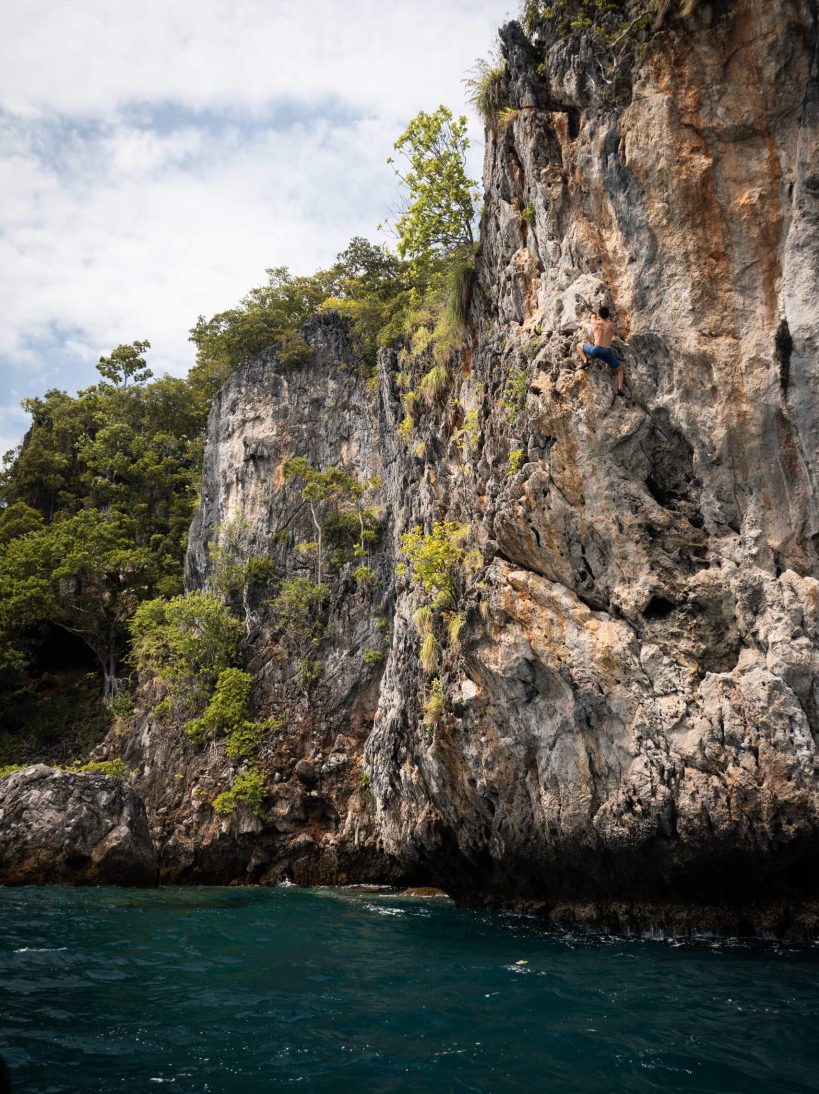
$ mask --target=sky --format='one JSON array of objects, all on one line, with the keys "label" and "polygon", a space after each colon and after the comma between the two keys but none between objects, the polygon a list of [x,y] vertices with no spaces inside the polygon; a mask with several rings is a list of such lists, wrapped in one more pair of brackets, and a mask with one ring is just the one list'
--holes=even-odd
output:
[{"label": "sky", "polygon": [[3,0],[0,17],[0,455],[19,442],[28,424],[19,400],[57,386],[70,392],[96,381],[96,360],[120,343],[147,338],[152,371],[183,375],[194,361],[188,332],[197,319],[235,305],[249,289],[266,281],[265,268],[282,265],[305,275],[330,262],[355,234],[381,240],[376,228],[395,204],[397,183],[385,161],[411,116],[443,103],[470,116],[470,174],[480,179],[483,129],[465,102],[464,80],[478,57],[492,56],[499,26],[516,14],[515,0],[97,0]]}]

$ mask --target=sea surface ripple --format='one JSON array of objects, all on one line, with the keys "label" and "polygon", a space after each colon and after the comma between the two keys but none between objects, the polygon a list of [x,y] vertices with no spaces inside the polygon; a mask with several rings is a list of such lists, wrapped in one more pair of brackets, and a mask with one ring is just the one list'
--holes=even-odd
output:
[{"label": "sea surface ripple", "polygon": [[0,890],[0,1053],[7,1059],[16,1093],[151,1091],[168,1084],[177,1092],[336,1091],[596,1094],[684,1091],[754,1094],[816,1091],[819,1073],[819,948],[731,940],[624,939],[597,935],[546,932],[534,919],[506,914],[458,910],[443,900],[402,897],[387,891],[345,890],[170,888],[155,890],[23,888]]}]

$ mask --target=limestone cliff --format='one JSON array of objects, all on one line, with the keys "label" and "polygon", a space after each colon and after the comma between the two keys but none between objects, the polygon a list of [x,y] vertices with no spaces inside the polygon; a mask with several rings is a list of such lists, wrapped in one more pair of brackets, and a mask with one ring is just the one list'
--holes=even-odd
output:
[{"label": "limestone cliff", "polygon": [[[246,544],[293,573],[293,545],[310,534],[308,514],[280,471],[292,455],[381,479],[382,528],[372,564],[379,581],[362,586],[347,566],[334,579],[322,677],[307,691],[271,652],[271,621],[263,602],[248,608],[248,640],[259,711],[287,709],[286,727],[266,744],[262,759],[270,794],[264,817],[215,818],[206,801],[228,769],[216,746],[204,755],[149,719],[124,751],[142,765],[141,781],[165,878],[310,881],[407,880],[435,884],[464,899],[527,901],[549,908],[586,901],[592,918],[617,902],[749,906],[819,897],[817,744],[819,729],[819,362],[815,319],[819,241],[816,9],[810,0],[702,4],[694,16],[653,36],[616,102],[584,36],[527,38],[515,22],[502,30],[510,112],[487,135],[482,243],[470,308],[470,344],[449,366],[446,392],[412,407],[412,438],[399,436],[402,391],[417,381],[425,362],[381,352],[378,396],[371,392],[340,321],[326,316],[304,332],[315,353],[309,365],[287,370],[270,357],[250,362],[227,382],[211,414],[202,505],[191,535],[188,580],[193,588],[207,576],[207,547],[235,516],[246,522]],[[424,719],[432,678],[419,663],[418,586],[401,566],[400,535],[443,519],[469,526],[470,565],[458,588],[461,633],[436,653],[443,709]],[[592,308],[605,302],[615,312],[626,369],[627,398],[616,400],[609,376],[579,369],[575,348]],[[363,664],[364,649],[383,649],[381,665]]]}]

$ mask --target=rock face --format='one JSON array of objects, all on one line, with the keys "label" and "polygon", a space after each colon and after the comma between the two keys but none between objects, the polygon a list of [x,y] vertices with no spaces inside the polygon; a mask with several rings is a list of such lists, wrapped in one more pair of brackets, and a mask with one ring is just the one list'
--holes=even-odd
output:
[{"label": "rock face", "polygon": [[77,774],[37,765],[0,779],[0,884],[35,884],[152,886],[157,883],[157,856],[149,835],[145,807],[131,788],[120,780],[99,774]]},{"label": "rock face", "polygon": [[[281,647],[265,594],[257,594],[236,607],[245,615],[249,669],[254,673],[256,714],[282,723],[264,740],[259,762],[268,780],[269,797],[263,818],[241,805],[227,819],[215,814],[210,804],[242,771],[241,763],[228,764],[221,741],[203,751],[193,748],[182,729],[147,717],[125,747],[125,759],[140,770],[136,782],[148,808],[164,881],[265,882],[286,878],[305,884],[401,879],[400,869],[377,849],[372,796],[362,764],[364,742],[372,729],[381,674],[389,640],[394,562],[391,543],[382,539],[365,558],[353,560],[322,575],[329,589],[325,634],[320,649]],[[191,532],[187,566],[188,588],[200,588],[212,575],[213,553],[207,545],[230,543],[237,560],[264,557],[282,578],[316,578],[312,554],[299,552],[295,545],[312,541],[316,533],[298,481],[283,479],[284,460],[305,456],[317,468],[340,467],[363,482],[381,469],[382,424],[376,411],[377,396],[367,392],[368,374],[336,316],[317,317],[303,332],[315,355],[299,368],[281,367],[274,355],[251,362],[231,377],[218,395],[210,416],[200,509]],[[321,678],[305,684],[299,664],[301,658],[320,658]],[[369,575],[364,582],[353,575],[365,562]]]},{"label": "rock face", "polygon": [[[758,899],[817,885],[817,735],[819,731],[817,529],[819,359],[816,350],[817,216],[816,19],[809,4],[706,6],[692,26],[662,36],[636,73],[631,101],[623,110],[602,110],[591,61],[564,42],[546,43],[545,79],[536,50],[513,23],[503,33],[514,116],[503,135],[489,138],[485,179],[487,198],[475,320],[481,327],[470,375],[458,393],[464,407],[477,407],[480,432],[471,476],[459,478],[455,452],[434,494],[418,490],[418,519],[448,510],[479,528],[488,565],[483,615],[470,614],[460,657],[446,669],[452,709],[431,740],[416,731],[405,696],[418,691],[406,650],[390,662],[368,751],[385,848],[400,857],[425,861],[435,882],[457,889],[584,899]],[[612,306],[624,339],[629,398],[616,402],[609,377],[576,369],[575,343],[592,306]],[[504,395],[521,378],[532,381],[525,407],[504,412]],[[395,647],[411,643],[399,598]]]},{"label": "rock face", "polygon": [[[280,475],[288,456],[382,478],[383,535],[371,563],[379,582],[363,588],[343,566],[336,576],[320,681],[302,696],[271,650],[265,606],[248,609],[248,640],[260,712],[288,708],[287,723],[261,758],[270,793],[264,818],[219,822],[204,801],[226,770],[217,746],[206,758],[148,719],[131,744],[167,876],[270,881],[289,869],[300,880],[394,880],[438,886],[460,898],[584,905],[587,920],[606,904],[770,906],[819,898],[817,747],[819,722],[819,366],[815,298],[819,265],[816,14],[808,0],[701,4],[694,17],[653,37],[618,104],[606,98],[605,72],[585,38],[528,40],[514,22],[501,31],[508,72],[506,129],[488,130],[482,239],[467,347],[449,363],[446,392],[412,407],[412,437],[398,436],[402,398],[431,362],[384,350],[379,359],[379,394],[371,393],[339,321],[327,316],[306,332],[315,359],[290,372],[271,358],[250,363],[227,382],[211,414],[202,505],[190,539],[189,584],[207,580],[209,540],[221,541],[230,515],[243,517],[252,549],[293,573],[293,544],[311,532],[303,505]],[[402,533],[446,519],[470,528],[454,607],[465,622],[456,640],[439,637],[434,669],[422,669],[413,611],[425,600],[417,581],[400,567]],[[575,348],[593,308],[605,303],[614,311],[626,367],[627,397],[615,400],[611,377],[579,368]],[[433,677],[438,679],[443,708],[428,716]],[[384,650],[383,663],[363,666],[363,649]]]}]

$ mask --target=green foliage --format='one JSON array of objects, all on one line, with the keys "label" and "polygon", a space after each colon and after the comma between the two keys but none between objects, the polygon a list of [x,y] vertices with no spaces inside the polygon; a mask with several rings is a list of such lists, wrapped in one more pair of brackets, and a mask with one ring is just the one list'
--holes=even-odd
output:
[{"label": "green foliage", "polygon": [[207,703],[222,672],[234,666],[239,656],[239,642],[242,632],[241,624],[233,617],[224,603],[208,592],[199,592],[169,600],[157,599],[143,603],[136,612],[131,623],[133,661],[140,674],[154,677],[165,686],[172,714],[184,715],[201,711]]},{"label": "green foliage", "polygon": [[428,595],[444,594],[446,598],[453,598],[464,560],[464,541],[471,531],[468,525],[448,521],[435,522],[431,531],[425,534],[419,525],[401,537],[401,549],[411,562],[413,577]]},{"label": "green foliage", "polygon": [[486,125],[494,125],[504,105],[508,94],[507,64],[504,59],[494,65],[484,59],[480,59],[476,63],[471,76],[466,81],[468,100]]},{"label": "green foliage", "polygon": [[445,709],[445,700],[442,686],[439,678],[435,677],[432,681],[429,693],[426,700],[424,708],[424,723],[429,729],[438,722]]},{"label": "green foliage", "polygon": [[80,639],[97,660],[104,675],[107,699],[115,693],[117,663],[123,648],[129,618],[156,580],[157,559],[148,548],[134,547],[135,523],[122,515],[89,509],[14,539],[0,549],[0,668],[24,667],[38,628],[48,622]]},{"label": "green foliage", "polygon": [[477,408],[472,408],[466,414],[463,426],[454,434],[454,442],[460,448],[462,453],[466,455],[473,451],[477,446],[479,438],[478,412]]},{"label": "green foliage", "polygon": [[437,664],[438,652],[439,646],[433,633],[429,632],[424,635],[421,644],[419,657],[422,667],[427,673],[431,673]]},{"label": "green foliage", "polygon": [[210,589],[227,604],[237,610],[245,601],[250,591],[263,589],[275,575],[275,561],[265,556],[249,555],[250,525],[244,518],[237,517],[216,528],[217,540],[208,544],[210,567],[208,582]]},{"label": "green foliage", "polygon": [[355,580],[365,585],[371,585],[377,582],[377,574],[370,566],[359,566],[354,570],[352,575]]},{"label": "green foliage", "polygon": [[419,387],[420,392],[428,402],[432,402],[444,389],[448,381],[448,374],[446,368],[441,365],[435,365],[423,376],[420,382]]},{"label": "green foliage", "polygon": [[507,475],[511,476],[519,471],[523,461],[524,455],[523,449],[518,448],[509,452]]},{"label": "green foliage", "polygon": [[400,440],[407,446],[410,442],[414,426],[413,418],[407,414],[402,420],[397,429],[397,433]]},{"label": "green foliage", "polygon": [[411,259],[411,271],[421,274],[438,253],[448,253],[461,246],[472,244],[477,183],[467,178],[465,168],[465,154],[469,144],[466,117],[455,119],[451,111],[442,105],[433,113],[419,112],[393,146],[408,165],[401,171],[390,158],[396,174],[406,188],[407,194],[395,225],[399,257]]},{"label": "green foliage", "polygon": [[109,357],[101,356],[96,369],[106,381],[118,389],[125,389],[130,384],[140,384],[153,376],[142,355],[150,346],[149,341],[135,341],[134,343],[121,345],[114,349]]},{"label": "green foliage", "polygon": [[300,674],[305,685],[317,678],[321,671],[321,663],[314,658],[304,657],[302,651],[319,648],[325,634],[324,611],[329,594],[329,586],[298,577],[282,582],[277,596],[270,602],[280,646],[292,655],[302,653],[299,662]]},{"label": "green foliage", "polygon": [[41,529],[44,524],[44,519],[41,513],[22,500],[18,500],[8,506],[0,512],[0,545],[5,544],[16,538]]},{"label": "green foliage", "polygon": [[197,349],[197,362],[191,373],[191,381],[200,385],[212,395],[230,374],[251,356],[260,354],[275,347],[282,364],[290,368],[306,359],[310,351],[299,331],[305,320],[315,312],[327,297],[335,295],[338,285],[334,270],[322,271],[307,277],[291,275],[284,266],[267,269],[268,283],[251,290],[236,307],[218,313],[208,320],[201,315],[189,334]]},{"label": "green foliage", "polygon": [[8,764],[6,765],[0,766],[0,778],[3,778],[25,768],[25,765],[21,764]]},{"label": "green foliage", "polygon": [[661,30],[670,16],[677,15],[685,19],[697,8],[699,0],[544,0],[526,0],[523,10],[523,25],[530,37],[539,36],[548,42],[582,32],[597,56],[604,84],[600,97],[604,106],[615,107],[627,101],[630,87],[630,73],[636,57],[644,50],[652,33]]},{"label": "green foliage", "polygon": [[[375,245],[357,236],[336,259],[336,284],[334,293],[323,302],[322,308],[335,310],[350,320],[359,345],[371,359],[380,345],[392,344],[403,327],[403,314],[409,306],[412,289],[406,264],[382,246]],[[368,392],[373,395],[377,393],[377,376],[372,384],[373,374],[368,382]]]},{"label": "green foliage", "polygon": [[321,660],[308,658],[300,658],[297,662],[300,678],[303,684],[307,687],[318,680],[321,676],[323,669],[323,664]]},{"label": "green foliage", "polygon": [[226,817],[230,816],[240,804],[248,807],[253,814],[261,818],[264,814],[263,806],[266,795],[266,786],[260,771],[256,768],[252,768],[236,778],[230,789],[221,793],[214,799],[213,806],[215,812],[221,816]]},{"label": "green foliage", "polygon": [[281,728],[282,722],[256,722],[251,720],[250,713],[252,678],[250,674],[235,668],[227,668],[220,673],[213,693],[203,714],[187,723],[186,732],[191,739],[200,743],[211,737],[225,737],[227,741],[226,753],[229,759],[247,759],[256,756],[264,733],[274,728]]},{"label": "green foliage", "polygon": [[102,774],[111,777],[123,780],[129,780],[132,774],[125,763],[120,757],[114,760],[94,761],[79,765],[73,769],[80,773],[95,774]]},{"label": "green foliage", "polygon": [[18,687],[8,686],[3,695],[3,712],[0,724],[0,764],[34,762],[65,763],[87,753],[101,742],[111,727],[111,718],[116,706],[116,700],[108,706],[100,702],[99,680],[96,674],[73,671],[52,671],[24,681]]},{"label": "green foliage", "polygon": [[[108,703],[115,697],[119,670],[127,651],[129,617],[140,601],[159,595],[173,595],[182,588],[182,557],[196,499],[207,405],[186,381],[166,376],[152,380],[143,355],[147,341],[119,346],[99,362],[100,382],[72,396],[56,389],[22,404],[33,420],[24,442],[6,456],[0,482],[0,582],[4,597],[0,610],[0,668],[8,738],[20,733],[29,756],[70,754],[84,741],[96,743],[99,724],[108,720],[102,709],[93,712],[83,698],[76,717],[64,717],[60,695],[40,689],[36,679],[25,680],[23,674],[42,644],[57,628],[81,639],[98,663]],[[76,681],[67,679],[59,685],[68,700],[76,698]]]},{"label": "green foliage", "polygon": [[513,367],[510,372],[500,404],[506,412],[507,420],[511,422],[521,412],[526,408],[529,385],[529,376],[526,369],[518,367]]},{"label": "green foliage", "polygon": [[236,306],[207,319],[201,315],[189,335],[197,348],[197,363],[190,375],[192,384],[211,396],[230,374],[250,357],[274,348],[282,365],[291,369],[308,360],[312,353],[300,330],[306,320],[319,311],[334,310],[350,320],[359,345],[371,359],[379,344],[388,344],[402,324],[399,316],[407,308],[410,289],[405,263],[382,247],[356,236],[338,257],[333,265],[310,276],[292,276],[284,266],[268,269],[268,283],[251,290]]},{"label": "green foliage", "polygon": [[530,227],[534,225],[536,215],[534,207],[530,204],[527,204],[521,212],[521,218]]},{"label": "green foliage", "polygon": [[[342,547],[349,546],[357,557],[366,554],[368,545],[375,539],[375,514],[365,506],[365,495],[379,489],[382,484],[378,475],[363,484],[340,468],[331,468],[321,471],[313,471],[304,457],[295,457],[285,461],[282,469],[285,480],[296,479],[301,483],[301,496],[308,504],[317,536],[315,543],[308,546],[316,553],[317,583],[321,584],[325,540],[329,539]],[[335,560],[340,563],[346,557],[343,550]]]},{"label": "green foliage", "polygon": [[361,655],[363,663],[368,667],[374,667],[382,663],[384,655],[382,650],[370,648],[364,650]]},{"label": "green foliage", "polygon": [[359,768],[359,785],[365,791],[370,789],[371,785],[371,779],[368,773],[363,768]]}]

